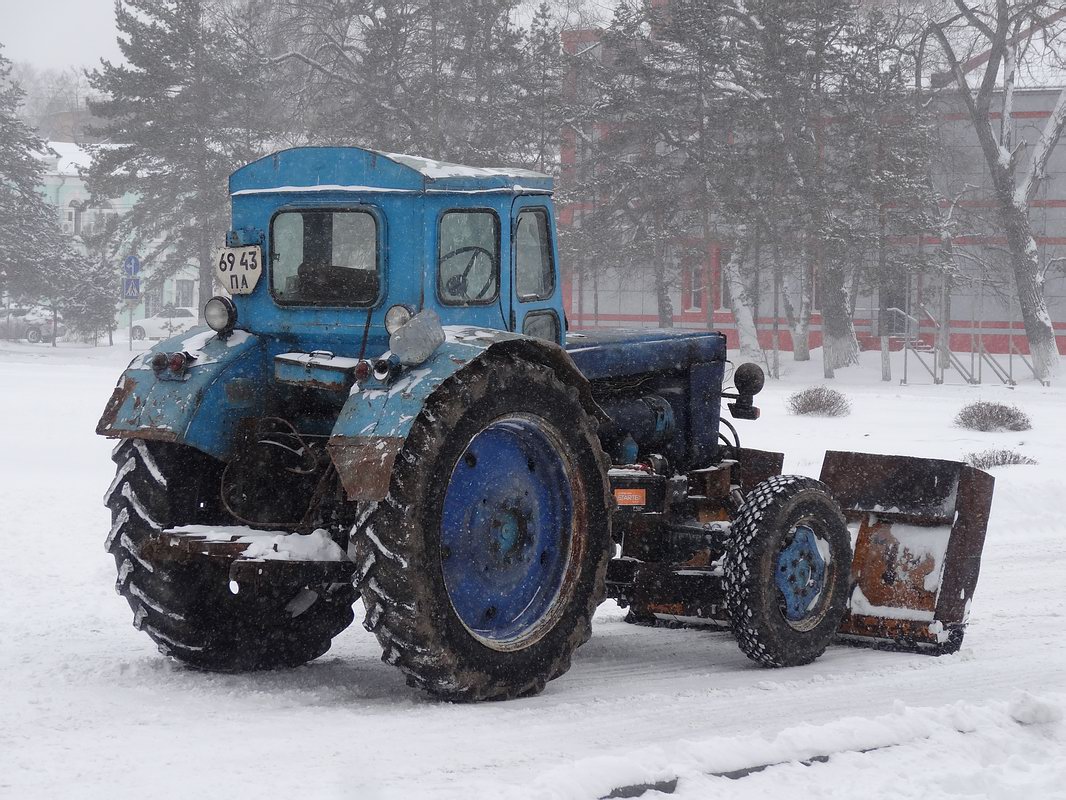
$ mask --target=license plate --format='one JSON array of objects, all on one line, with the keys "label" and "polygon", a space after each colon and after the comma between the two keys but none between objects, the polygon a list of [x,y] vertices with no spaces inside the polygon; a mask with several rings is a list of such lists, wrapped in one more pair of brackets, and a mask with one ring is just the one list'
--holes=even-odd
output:
[{"label": "license plate", "polygon": [[254,289],[262,272],[262,254],[259,245],[233,248],[225,247],[217,249],[215,256],[216,271],[223,287],[232,295],[250,294]]}]

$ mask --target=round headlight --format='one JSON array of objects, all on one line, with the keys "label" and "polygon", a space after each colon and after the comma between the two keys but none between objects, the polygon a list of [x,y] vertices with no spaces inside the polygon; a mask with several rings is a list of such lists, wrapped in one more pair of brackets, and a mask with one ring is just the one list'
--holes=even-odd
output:
[{"label": "round headlight", "polygon": [[226,297],[217,296],[210,299],[204,307],[204,317],[207,325],[220,334],[224,335],[233,330],[237,320],[237,310],[232,300]]},{"label": "round headlight", "polygon": [[385,326],[387,331],[390,335],[394,333],[412,318],[412,313],[406,306],[400,305],[394,305],[386,311],[385,320]]}]

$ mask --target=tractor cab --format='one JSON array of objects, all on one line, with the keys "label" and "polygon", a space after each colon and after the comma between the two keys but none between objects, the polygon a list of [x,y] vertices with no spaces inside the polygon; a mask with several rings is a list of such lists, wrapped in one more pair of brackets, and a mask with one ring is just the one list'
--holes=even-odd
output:
[{"label": "tractor cab", "polygon": [[424,308],[434,309],[443,325],[461,325],[516,332],[561,344],[564,329],[550,176],[521,169],[484,169],[362,149],[308,147],[283,151],[242,167],[230,177],[234,226],[216,260],[220,282],[231,296],[238,327],[260,336],[284,338],[306,349],[326,349],[338,355],[359,357],[386,349],[390,333]]}]

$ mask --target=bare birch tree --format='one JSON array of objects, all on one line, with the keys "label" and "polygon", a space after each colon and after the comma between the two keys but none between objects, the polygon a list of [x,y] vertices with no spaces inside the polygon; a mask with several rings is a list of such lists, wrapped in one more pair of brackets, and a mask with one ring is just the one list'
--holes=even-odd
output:
[{"label": "bare birch tree", "polygon": [[[1060,357],[1044,291],[1044,266],[1030,220],[1030,205],[1046,176],[1047,164],[1066,127],[1066,88],[1061,93],[1036,142],[1031,147],[1015,138],[1012,119],[1019,70],[1032,51],[1031,46],[1037,38],[1046,50],[1066,32],[1066,13],[1058,1],[1030,0],[987,0],[980,2],[953,0],[955,14],[945,19],[933,21],[929,29],[941,47],[951,77],[938,83],[951,85],[961,99],[973,125],[991,180],[998,217],[1005,233],[1023,321],[1037,379],[1045,382],[1060,374]],[[975,58],[963,49],[977,40],[986,51]],[[979,80],[970,83],[975,70],[979,70]]]}]

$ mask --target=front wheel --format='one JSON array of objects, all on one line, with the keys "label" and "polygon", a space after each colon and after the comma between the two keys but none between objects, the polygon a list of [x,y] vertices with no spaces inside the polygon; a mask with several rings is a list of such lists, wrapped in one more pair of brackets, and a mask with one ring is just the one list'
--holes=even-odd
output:
[{"label": "front wheel", "polygon": [[475,363],[442,386],[424,408],[396,461],[388,497],[367,510],[353,530],[361,590],[367,610],[365,627],[376,634],[384,650],[383,659],[403,669],[410,683],[447,699],[466,701],[511,698],[535,693],[569,668],[573,652],[590,637],[592,616],[603,595],[610,540],[609,497],[604,459],[593,422],[573,388],[567,386],[547,367],[507,358]]},{"label": "front wheel", "polygon": [[825,485],[814,479],[796,476],[776,476],[755,487],[745,500],[734,522],[725,560],[725,589],[730,625],[742,651],[755,662],[768,667],[795,666],[812,662],[824,652],[839,628],[845,612],[852,554],[849,534],[841,511]]},{"label": "front wheel", "polygon": [[36,344],[42,342],[42,335],[39,329],[35,327],[33,327],[27,330],[26,337],[28,342]]},{"label": "front wheel", "polygon": [[139,326],[135,326],[132,330],[132,339],[139,341],[145,339],[145,330]]}]

